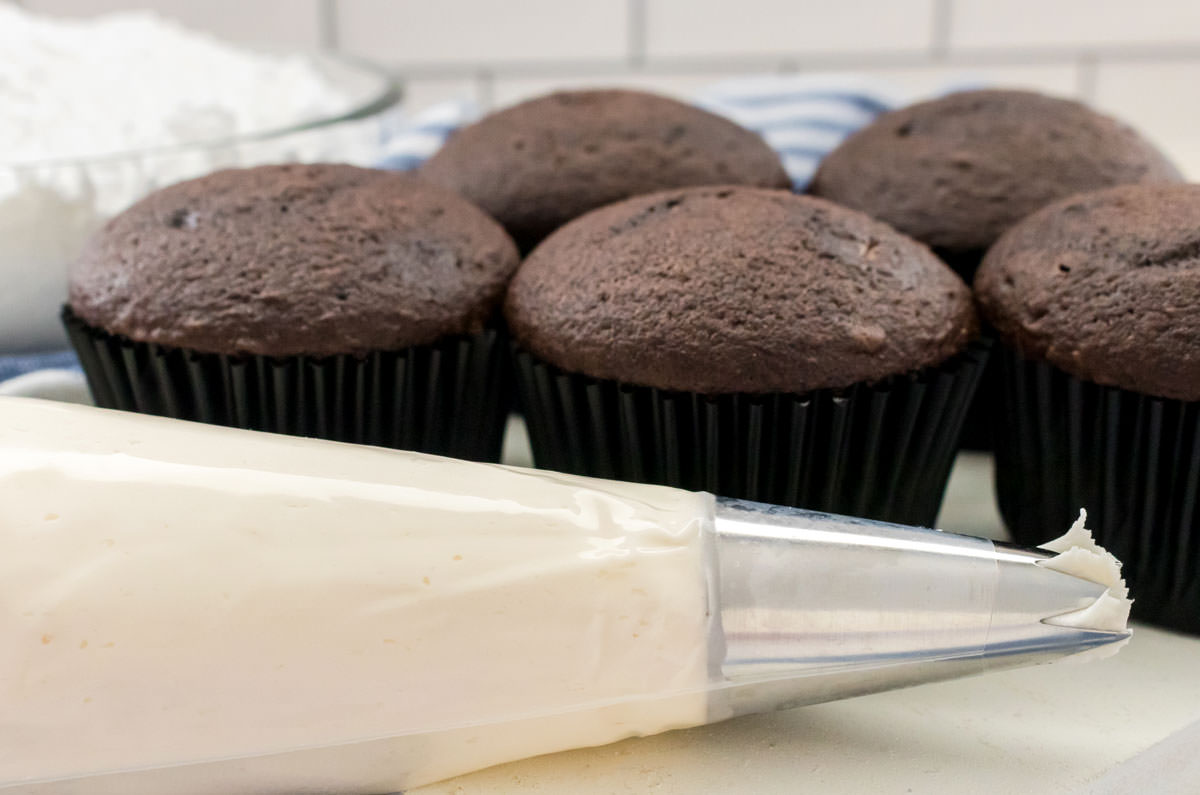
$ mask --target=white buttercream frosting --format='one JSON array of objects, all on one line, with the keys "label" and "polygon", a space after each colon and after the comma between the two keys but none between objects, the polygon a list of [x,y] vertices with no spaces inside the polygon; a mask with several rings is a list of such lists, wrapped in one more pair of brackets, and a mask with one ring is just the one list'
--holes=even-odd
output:
[{"label": "white buttercream frosting", "polygon": [[[707,717],[708,611],[704,561],[712,498],[679,490],[463,462],[397,451],[251,432],[27,399],[0,398],[0,788],[38,780],[158,767],[150,779],[103,781],[63,792],[390,792],[515,758],[703,723]],[[214,769],[200,763],[234,757],[238,764]]]},{"label": "white buttercream frosting", "polygon": [[[1091,604],[1073,611],[1046,619],[1046,623],[1059,626],[1118,632],[1126,630],[1132,602],[1125,581],[1121,576],[1121,562],[1098,544],[1086,526],[1087,511],[1081,509],[1080,514],[1066,534],[1041,546],[1042,549],[1058,553],[1053,557],[1040,562],[1042,566],[1105,586],[1108,590]],[[1109,654],[1115,652],[1116,648],[1104,647]]]}]

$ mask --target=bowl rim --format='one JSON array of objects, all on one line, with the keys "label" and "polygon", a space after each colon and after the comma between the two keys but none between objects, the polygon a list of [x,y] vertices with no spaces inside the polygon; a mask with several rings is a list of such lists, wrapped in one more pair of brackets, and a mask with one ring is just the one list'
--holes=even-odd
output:
[{"label": "bowl rim", "polygon": [[[378,80],[378,87],[363,101],[335,114],[309,118],[292,124],[218,138],[204,139],[132,149],[117,150],[95,154],[73,155],[17,161],[0,160],[0,168],[18,172],[60,167],[81,166],[125,160],[136,160],[151,156],[172,155],[271,140],[302,132],[329,127],[379,115],[399,104],[403,96],[401,82],[392,72],[379,64],[364,58],[326,50],[299,53],[280,51],[286,54],[299,54],[314,58],[318,63],[335,64],[339,67],[347,67]],[[267,53],[271,49],[260,49]]]}]

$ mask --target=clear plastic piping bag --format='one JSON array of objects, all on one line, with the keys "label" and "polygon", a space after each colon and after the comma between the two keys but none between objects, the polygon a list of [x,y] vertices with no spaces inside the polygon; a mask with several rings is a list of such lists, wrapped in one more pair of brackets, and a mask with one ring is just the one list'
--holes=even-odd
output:
[{"label": "clear plastic piping bag", "polygon": [[1055,658],[1121,642],[1128,632],[1050,625],[1044,620],[1095,603],[1107,587],[1039,565],[1052,555],[934,531],[732,501],[662,487],[597,480],[20,399],[0,399],[0,793],[388,793],[514,759],[720,720],[735,715],[827,700]]}]

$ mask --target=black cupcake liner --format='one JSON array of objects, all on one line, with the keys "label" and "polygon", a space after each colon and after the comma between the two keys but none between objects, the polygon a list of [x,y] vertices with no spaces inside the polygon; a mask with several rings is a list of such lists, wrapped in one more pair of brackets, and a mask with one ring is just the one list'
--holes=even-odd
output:
[{"label": "black cupcake liner", "polygon": [[[993,438],[997,408],[994,404],[994,395],[997,385],[994,363],[985,369],[971,406],[964,421],[960,439],[961,449],[989,452],[993,449]],[[970,287],[974,281],[975,275],[986,253],[986,249],[952,250],[934,247],[933,251],[941,259]],[[991,337],[991,330],[985,326],[984,336]]]},{"label": "black cupcake liner", "polygon": [[932,251],[964,280],[968,287],[972,285],[977,271],[987,251],[987,248],[961,250],[933,247]]},{"label": "black cupcake liner", "polygon": [[64,306],[62,319],[98,406],[242,428],[405,449],[482,461],[498,461],[512,392],[511,360],[505,336],[496,329],[396,351],[381,351],[362,356],[303,357],[229,356],[129,340],[86,324]]},{"label": "black cupcake liner", "polygon": [[[964,420],[960,438],[960,449],[982,452],[991,452],[994,447],[994,436],[997,431],[997,416],[999,408],[996,404],[996,395],[1000,387],[998,368],[993,357],[986,365],[980,377],[979,386],[973,398]],[[985,328],[984,335],[989,340],[993,339],[990,329]]]},{"label": "black cupcake liner", "polygon": [[994,450],[994,435],[996,428],[996,415],[997,409],[994,405],[994,396],[996,387],[994,370],[989,367],[981,374],[980,385],[964,421],[960,439],[960,449],[985,453]]},{"label": "black cupcake liner", "polygon": [[1088,524],[1099,542],[1120,559],[1134,599],[1133,617],[1189,632],[1200,632],[1200,403],[1169,400],[1079,380],[1046,363],[1029,360],[1004,347],[997,357],[1002,384],[1003,432],[996,435],[996,487],[1000,511],[1015,540],[1033,546],[1063,534],[1083,507],[1088,510]]},{"label": "black cupcake liner", "polygon": [[936,519],[959,440],[959,430],[987,357],[988,343],[978,343],[940,366],[873,385],[859,385],[843,390],[819,390],[805,395],[765,394],[705,395],[634,386],[566,372],[514,347],[518,387],[535,461],[538,467],[599,477],[664,484],[739,498],[926,526]]}]

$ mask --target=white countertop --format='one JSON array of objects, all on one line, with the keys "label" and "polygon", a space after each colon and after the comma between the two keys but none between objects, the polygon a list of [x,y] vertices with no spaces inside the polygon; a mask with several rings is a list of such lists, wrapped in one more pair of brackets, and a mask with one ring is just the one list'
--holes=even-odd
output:
[{"label": "white countertop", "polygon": [[[622,792],[694,793],[698,792],[973,793],[1087,793],[1085,785],[1200,717],[1200,641],[1140,626],[1132,642],[1117,657],[1093,663],[1041,666],[728,721],[724,723],[507,764],[413,791],[422,795],[506,792],[568,792],[580,795]],[[1166,794],[1171,771],[1164,769],[1162,779],[1140,791]]]},{"label": "white countertop", "polygon": [[[422,795],[505,792],[638,793],[752,792],[921,793],[1193,793],[1199,791],[1200,726],[1171,741],[1168,737],[1200,719],[1200,639],[1137,625],[1132,642],[1114,658],[1092,663],[1040,666],[734,720],[720,724],[514,762],[415,790]],[[990,460],[969,454],[959,461],[939,524],[946,529],[1003,537],[990,493]],[[527,462],[528,451],[516,441],[505,455],[512,462]]]}]

